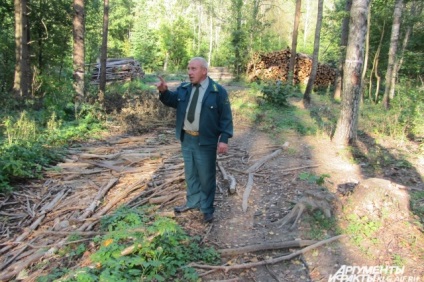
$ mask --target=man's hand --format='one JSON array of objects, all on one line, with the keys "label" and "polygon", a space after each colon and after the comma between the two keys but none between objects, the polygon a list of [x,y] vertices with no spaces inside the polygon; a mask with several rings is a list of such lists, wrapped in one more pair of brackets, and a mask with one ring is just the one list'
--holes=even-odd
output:
[{"label": "man's hand", "polygon": [[221,142],[220,143],[219,141],[217,150],[218,154],[226,154],[228,151],[228,144]]},{"label": "man's hand", "polygon": [[158,76],[159,80],[160,80],[159,82],[155,84],[159,92],[163,92],[167,90],[168,88],[165,80],[160,76]]}]

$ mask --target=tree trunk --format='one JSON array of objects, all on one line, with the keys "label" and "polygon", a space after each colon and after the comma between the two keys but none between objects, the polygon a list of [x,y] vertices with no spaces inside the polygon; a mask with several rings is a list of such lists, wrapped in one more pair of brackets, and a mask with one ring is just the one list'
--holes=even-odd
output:
[{"label": "tree trunk", "polygon": [[393,80],[393,85],[392,89],[394,89],[398,73],[402,65],[405,52],[413,29],[415,24],[418,22],[417,17],[418,16],[422,13],[423,7],[423,3],[419,1],[413,1],[411,4],[410,14],[410,18],[414,19],[413,20],[407,28],[404,37],[401,50],[399,55],[395,62],[394,69],[394,76],[395,80]]},{"label": "tree trunk", "polygon": [[306,107],[310,104],[311,97],[310,97],[315,80],[318,66],[319,50],[320,38],[322,22],[323,14],[323,4],[324,0],[319,0],[318,3],[317,21],[316,26],[314,44],[314,49],[312,63],[312,69],[303,98],[303,101]]},{"label": "tree trunk", "polygon": [[31,77],[30,66],[29,47],[28,43],[29,39],[29,31],[27,9],[27,0],[14,0],[15,18],[15,65],[14,80],[13,93],[17,99],[22,99],[28,97],[29,93]]},{"label": "tree trunk", "polygon": [[84,0],[74,0],[73,6],[74,10],[73,27],[73,65],[74,73],[73,75],[74,79],[75,101],[75,114],[78,118],[78,111],[80,104],[84,98],[85,85],[84,80],[84,65],[85,61],[84,42],[85,33]]},{"label": "tree trunk", "polygon": [[[384,36],[385,30],[385,22],[384,20],[380,39],[379,44],[374,57],[372,69],[370,74],[369,87],[369,96],[370,100],[374,102],[375,105],[378,101],[378,97],[380,85],[381,78],[378,72],[379,57]],[[374,98],[372,96],[372,78],[373,72],[376,78],[376,88]]]},{"label": "tree trunk", "polygon": [[301,0],[296,0],[295,16],[293,29],[292,40],[291,55],[290,60],[288,78],[288,83],[292,83],[294,86],[294,80],[293,80],[295,68],[296,58],[297,48],[298,30],[301,14]]},{"label": "tree trunk", "polygon": [[361,76],[361,84],[362,82],[361,89],[361,102],[363,102],[364,96],[365,86],[365,80],[367,69],[369,54],[369,46],[370,36],[371,16],[371,5],[368,6],[367,25],[366,40],[365,49],[365,53],[364,64]]},{"label": "tree trunk", "polygon": [[336,145],[343,146],[353,143],[357,135],[357,128],[361,91],[361,75],[363,66],[364,54],[364,46],[367,29],[367,13],[370,0],[354,0],[352,3],[351,14],[351,19],[349,27],[349,36],[346,54],[346,58],[343,73],[343,91],[342,108],[334,136],[333,141]]},{"label": "tree trunk", "polygon": [[397,48],[399,39],[400,29],[400,23],[402,14],[403,6],[403,0],[396,0],[394,9],[393,20],[391,35],[390,43],[388,64],[385,79],[385,90],[383,100],[383,105],[385,109],[390,108],[390,100],[393,99],[394,94],[395,82],[394,84],[395,78],[395,73],[394,68],[396,60]]},{"label": "tree trunk", "polygon": [[100,72],[99,91],[99,95],[98,99],[101,106],[104,107],[104,101],[106,85],[106,73],[107,51],[108,30],[109,18],[109,0],[104,0],[104,4],[103,27],[103,33],[101,50],[100,67]]},{"label": "tree trunk", "polygon": [[[334,100],[340,100],[341,98],[342,89],[343,71],[346,51],[346,47],[348,42],[349,28],[349,22],[350,16],[347,16],[343,18],[341,31],[340,52],[340,56],[338,68],[338,74],[336,79],[335,84],[333,95]],[[350,12],[352,4],[352,0],[346,0],[345,9],[346,14],[350,14]]]}]

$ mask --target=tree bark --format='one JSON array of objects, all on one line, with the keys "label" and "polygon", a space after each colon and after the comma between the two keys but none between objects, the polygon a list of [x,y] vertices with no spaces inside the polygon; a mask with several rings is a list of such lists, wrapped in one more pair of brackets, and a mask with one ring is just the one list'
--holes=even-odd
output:
[{"label": "tree bark", "polygon": [[[338,68],[338,73],[336,78],[334,90],[333,97],[336,100],[340,100],[342,95],[342,88],[343,72],[345,56],[347,43],[348,43],[349,27],[349,22],[350,16],[347,16],[343,18],[341,31],[340,52],[340,56]],[[347,0],[346,3],[345,8],[345,12],[350,15],[350,12],[352,4],[352,0]]]},{"label": "tree bark", "polygon": [[343,146],[353,143],[357,135],[357,127],[361,90],[361,75],[363,66],[364,54],[364,46],[367,29],[367,13],[370,0],[357,0],[352,2],[351,15],[351,20],[349,26],[349,37],[344,68],[343,83],[343,91],[342,108],[334,136],[333,141],[336,145]]},{"label": "tree bark", "polygon": [[367,69],[369,54],[370,29],[371,17],[371,5],[368,6],[367,25],[366,40],[365,49],[365,53],[364,64],[361,76],[361,84],[362,82],[361,89],[361,102],[363,102],[364,96],[365,86],[364,88],[365,82],[365,80]]},{"label": "tree bark", "polygon": [[[373,64],[370,76],[369,89],[369,94],[370,100],[374,102],[375,105],[378,101],[378,99],[380,84],[381,78],[378,71],[379,58],[381,50],[382,42],[384,37],[385,29],[385,21],[384,21],[378,47],[374,57]],[[374,98],[372,96],[372,78],[373,72],[376,78],[376,88]]]},{"label": "tree bark", "polygon": [[104,5],[103,24],[103,28],[102,45],[101,49],[100,68],[100,74],[99,91],[99,95],[98,99],[101,106],[104,108],[104,103],[106,84],[106,73],[107,51],[108,30],[109,18],[109,0],[104,0]]},{"label": "tree bark", "polygon": [[75,101],[75,114],[78,118],[78,109],[80,104],[84,98],[85,85],[84,80],[84,71],[85,55],[84,48],[85,26],[85,19],[84,0],[74,0],[73,5],[74,10],[73,25],[73,65],[74,73],[73,75],[74,79]]},{"label": "tree bark", "polygon": [[293,78],[294,76],[295,67],[296,59],[297,48],[298,30],[300,20],[301,12],[301,0],[296,0],[295,16],[293,29],[292,40],[291,55],[290,60],[288,78],[288,83],[290,83],[294,84]]},{"label": "tree bark", "polygon": [[14,81],[13,92],[16,98],[19,99],[25,98],[29,96],[30,83],[31,79],[29,51],[29,47],[28,43],[29,39],[29,23],[27,13],[27,0],[14,0],[15,18],[15,62]]},{"label": "tree bark", "polygon": [[303,102],[305,106],[309,106],[311,99],[311,97],[310,97],[315,80],[317,72],[318,65],[319,51],[320,38],[322,22],[323,14],[323,4],[324,0],[319,0],[318,3],[318,8],[316,28],[315,33],[314,46],[314,50],[312,62],[312,68],[310,76],[304,94],[303,98]]},{"label": "tree bark", "polygon": [[394,9],[391,36],[390,43],[388,64],[385,79],[385,90],[383,100],[383,105],[385,109],[390,109],[390,100],[393,99],[394,94],[395,82],[395,73],[394,69],[396,60],[397,49],[398,45],[400,30],[400,23],[402,14],[403,6],[403,0],[396,0]]}]

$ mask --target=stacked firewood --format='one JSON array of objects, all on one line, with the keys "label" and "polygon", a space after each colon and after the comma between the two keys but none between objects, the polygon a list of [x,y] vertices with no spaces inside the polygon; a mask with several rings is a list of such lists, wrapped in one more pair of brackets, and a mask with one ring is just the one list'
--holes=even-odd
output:
[{"label": "stacked firewood", "polygon": [[[107,59],[106,66],[106,82],[115,81],[126,81],[144,77],[144,72],[141,67],[140,63],[132,58],[111,58]],[[100,78],[100,68],[101,70],[100,62],[93,64],[91,79],[92,84],[99,84]]]},{"label": "stacked firewood", "polygon": [[[286,49],[265,54],[255,54],[247,66],[247,77],[249,81],[262,80],[279,80],[286,81],[288,75],[291,53],[289,48]],[[297,53],[296,56],[293,79],[295,83],[307,83],[312,69],[312,58],[305,54]],[[318,63],[317,75],[313,86],[327,86],[332,84],[336,77],[336,69],[326,64]]]}]

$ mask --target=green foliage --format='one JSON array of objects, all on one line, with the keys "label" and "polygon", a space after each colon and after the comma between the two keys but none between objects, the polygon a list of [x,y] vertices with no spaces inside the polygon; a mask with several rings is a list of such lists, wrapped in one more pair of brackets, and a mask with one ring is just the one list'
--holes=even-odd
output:
[{"label": "green foliage", "polygon": [[355,243],[359,246],[361,246],[362,242],[366,240],[369,241],[373,241],[375,232],[376,232],[382,227],[382,223],[383,222],[369,219],[367,216],[360,217],[355,214],[347,214],[348,225],[346,229],[347,234],[349,234]]},{"label": "green foliage", "polygon": [[183,69],[187,66],[187,62],[189,61],[190,57],[188,53],[187,47],[189,44],[190,40],[193,36],[187,28],[188,24],[186,19],[180,15],[175,22],[170,24],[166,24],[162,25],[160,31],[162,35],[160,39],[162,51],[163,50],[168,53],[169,59],[171,63],[169,67],[172,70],[178,70]]},{"label": "green foliage", "polygon": [[77,121],[65,122],[58,118],[55,111],[46,122],[43,114],[23,111],[17,119],[12,116],[5,117],[4,122],[5,128],[4,133],[5,137],[0,140],[0,192],[8,191],[12,189],[11,183],[30,178],[38,178],[42,176],[42,172],[44,168],[62,159],[64,152],[64,146],[76,140],[83,140],[103,129],[97,119],[87,112],[83,119]]},{"label": "green foliage", "polygon": [[280,81],[275,82],[266,82],[262,87],[262,91],[264,99],[268,102],[277,106],[285,107],[289,107],[290,105],[288,100],[289,98],[300,94],[297,88],[291,84],[287,83],[283,83]]},{"label": "green foliage", "polygon": [[328,237],[329,232],[333,231],[337,234],[340,234],[341,232],[334,217],[329,217],[331,218],[326,217],[321,210],[317,210],[313,212],[311,218],[307,221],[309,221],[311,227],[310,234],[311,239],[321,240],[327,237]]},{"label": "green foliage", "polygon": [[319,176],[306,172],[302,172],[301,174],[300,172],[299,179],[302,180],[307,181],[312,184],[313,183],[314,183],[321,186],[322,185],[325,183],[325,179],[327,178],[331,178],[329,174],[323,174]]},{"label": "green foliage", "polygon": [[[187,266],[190,262],[201,261],[214,264],[219,262],[219,254],[211,248],[200,248],[200,238],[188,236],[176,222],[168,218],[159,217],[155,218],[150,217],[147,208],[139,209],[131,209],[123,206],[112,215],[101,220],[101,228],[109,233],[95,239],[99,249],[91,257],[92,261],[96,264],[97,268],[83,268],[72,272],[65,281],[194,281],[198,281],[199,277],[193,268]],[[125,250],[127,251],[126,255],[121,254]]]},{"label": "green foliage", "polygon": [[368,129],[372,129],[374,133],[398,139],[422,139],[424,136],[424,99],[423,90],[409,84],[409,83],[405,81],[398,86],[399,90],[391,103],[391,107],[389,110],[385,110],[381,105],[373,105],[365,104],[360,117],[360,126]]},{"label": "green foliage", "polygon": [[417,215],[421,218],[421,224],[424,224],[424,191],[414,191],[410,193],[411,199],[410,197],[411,206],[411,210]]}]

